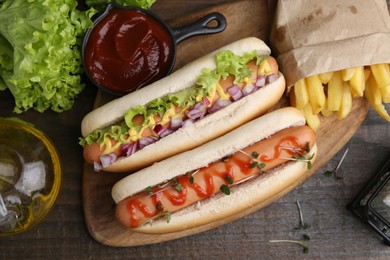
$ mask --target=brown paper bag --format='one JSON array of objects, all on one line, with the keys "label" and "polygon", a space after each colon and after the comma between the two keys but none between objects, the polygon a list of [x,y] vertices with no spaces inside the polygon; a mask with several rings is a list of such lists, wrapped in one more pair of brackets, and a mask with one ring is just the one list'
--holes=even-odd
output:
[{"label": "brown paper bag", "polygon": [[390,17],[385,0],[279,0],[270,36],[271,47],[286,78],[287,85],[291,86],[299,79],[325,72],[335,71],[358,66],[380,63],[390,63]]}]

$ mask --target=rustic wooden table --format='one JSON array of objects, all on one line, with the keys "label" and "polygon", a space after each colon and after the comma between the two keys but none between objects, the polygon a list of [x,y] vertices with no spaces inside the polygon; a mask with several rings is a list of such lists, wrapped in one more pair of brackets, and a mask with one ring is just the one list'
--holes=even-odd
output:
[{"label": "rustic wooden table", "polygon": [[[92,238],[86,227],[83,213],[82,196],[82,170],[83,166],[82,151],[77,142],[80,132],[80,123],[84,115],[92,109],[97,90],[89,85],[80,96],[71,111],[59,114],[52,112],[39,113],[32,111],[19,115],[13,114],[13,99],[9,92],[0,92],[0,116],[15,116],[33,123],[53,139],[59,151],[64,166],[62,187],[56,205],[42,224],[27,232],[16,236],[0,238],[0,258],[5,259],[51,259],[55,258],[94,259],[157,258],[251,259],[255,258],[266,259],[325,258],[342,259],[390,259],[390,247],[385,245],[372,229],[365,225],[346,209],[346,205],[353,199],[390,156],[390,125],[382,119],[371,109],[362,125],[345,147],[341,150],[311,178],[287,195],[266,208],[225,226],[192,236],[158,244],[125,248],[111,247],[103,245]],[[152,9],[166,20],[213,5],[217,5],[228,1],[193,0],[193,1],[158,0]],[[300,239],[303,233],[309,235],[310,239],[307,244],[311,250],[305,255],[300,246],[293,244],[275,244],[268,241],[274,239]],[[349,151],[342,165],[340,173],[344,178],[340,179],[325,177],[324,171],[334,168],[347,147]],[[294,229],[299,223],[297,201],[299,201],[305,221],[311,226],[303,231]]]}]

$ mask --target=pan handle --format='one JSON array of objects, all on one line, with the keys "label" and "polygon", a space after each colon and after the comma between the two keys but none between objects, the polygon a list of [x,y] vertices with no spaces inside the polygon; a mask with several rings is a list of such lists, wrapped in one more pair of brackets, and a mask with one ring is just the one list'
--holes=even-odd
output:
[{"label": "pan handle", "polygon": [[[226,18],[222,14],[217,12],[213,12],[201,18],[197,21],[193,23],[179,27],[173,28],[171,29],[174,40],[176,44],[184,40],[193,36],[199,35],[212,34],[221,32],[225,29],[227,25]],[[214,21],[218,22],[216,26],[209,26],[209,22],[210,23]]]}]

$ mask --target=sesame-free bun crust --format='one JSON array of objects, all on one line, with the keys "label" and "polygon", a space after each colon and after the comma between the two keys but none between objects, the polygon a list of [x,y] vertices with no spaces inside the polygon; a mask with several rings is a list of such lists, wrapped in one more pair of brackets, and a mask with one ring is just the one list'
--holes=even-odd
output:
[{"label": "sesame-free bun crust", "polygon": [[[169,135],[125,158],[121,158],[103,170],[113,172],[120,172],[136,170],[184,151],[191,149],[222,135],[260,115],[264,114],[278,102],[285,90],[285,78],[280,72],[278,79],[255,92],[233,103],[227,107],[205,117],[198,121],[192,126],[180,129]],[[194,85],[203,68],[215,69],[214,55],[221,50],[230,50],[237,54],[242,54],[249,51],[256,50],[262,55],[270,55],[270,49],[262,40],[252,37],[234,42],[203,57],[194,61],[166,77],[150,85],[112,101],[94,110],[84,117],[81,125],[82,133],[84,137],[91,133],[93,130],[105,127],[121,120],[126,112],[131,108],[140,105],[144,105],[155,99],[181,90],[190,86]]]},{"label": "sesame-free bun crust", "polygon": [[[115,184],[112,190],[112,197],[116,203],[150,186],[154,186],[165,181],[209,164],[248,146],[286,128],[305,124],[305,120],[301,112],[291,107],[286,107],[268,113],[220,137],[194,149],[182,153],[152,165],[126,177]],[[307,171],[307,163],[299,162],[290,162],[269,171],[265,174],[240,184],[236,185],[231,188],[232,193],[228,196],[221,193],[176,212],[171,215],[171,220],[168,224],[164,218],[153,221],[133,230],[142,233],[164,233],[175,232],[197,227],[231,216],[265,201],[269,202],[271,197],[276,199],[278,194],[296,185]],[[310,152],[316,154],[316,145]]]}]

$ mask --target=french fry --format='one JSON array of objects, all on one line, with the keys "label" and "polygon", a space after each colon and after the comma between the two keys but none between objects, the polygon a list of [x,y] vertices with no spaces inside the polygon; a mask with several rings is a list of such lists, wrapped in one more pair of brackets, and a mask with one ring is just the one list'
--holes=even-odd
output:
[{"label": "french fry", "polygon": [[355,72],[349,82],[351,86],[357,94],[358,96],[362,97],[365,87],[365,82],[364,67],[362,66],[358,66],[360,67],[355,67]]},{"label": "french fry", "polygon": [[373,106],[373,109],[383,118],[387,121],[390,122],[390,116],[386,110],[385,106],[382,103],[381,105],[377,105]]},{"label": "french fry", "polygon": [[333,115],[333,111],[329,110],[328,107],[328,98],[326,98],[325,102],[324,107],[321,111],[321,115],[324,117],[331,117],[329,116]]},{"label": "french fry", "polygon": [[387,62],[385,65],[385,69],[386,68],[388,73],[390,74],[390,66]]},{"label": "french fry", "polygon": [[328,83],[332,77],[333,76],[333,72],[324,72],[326,73],[322,73],[318,75],[319,79],[321,80],[322,84],[328,84]]},{"label": "french fry", "polygon": [[390,101],[390,85],[380,88],[379,89],[381,93],[383,102],[385,103],[389,103]]},{"label": "french fry", "polygon": [[341,74],[343,82],[344,81],[349,81],[353,76],[355,72],[355,68],[349,68],[341,70]]},{"label": "french fry", "polygon": [[321,80],[319,78],[317,75],[313,75],[315,76],[310,76],[306,78],[306,82],[307,90],[309,98],[309,103],[310,103],[312,107],[312,111],[314,115],[317,115],[323,108],[324,107],[326,98],[325,95]]},{"label": "french fry", "polygon": [[388,95],[384,96],[383,97],[383,102],[387,104],[388,103],[390,103],[390,96]]},{"label": "french fry", "polygon": [[343,82],[342,91],[342,98],[341,102],[340,109],[338,112],[338,119],[340,120],[348,116],[352,108],[352,96],[351,89],[350,85],[346,82]]},{"label": "french fry", "polygon": [[[387,85],[386,90],[382,90],[383,98],[383,102],[386,103],[390,103],[390,95],[386,93],[390,92],[390,86],[388,86]],[[388,74],[390,74],[390,66],[389,64],[385,64],[385,66],[387,70]]]},{"label": "french fry", "polygon": [[332,77],[328,84],[327,95],[328,93],[327,104],[327,109],[331,111],[337,111],[340,109],[342,93],[342,88],[343,82],[341,77],[341,73],[339,71],[335,72],[334,72]]},{"label": "french fry", "polygon": [[[378,92],[379,90],[380,94],[381,102],[388,103],[390,102],[390,85],[381,88],[380,89],[379,84],[375,77],[373,73],[372,74],[372,75],[367,82],[370,81],[370,85],[371,83],[374,87],[373,88],[374,93]],[[376,97],[375,102],[378,103],[379,95],[377,94],[374,96]]]},{"label": "french fry", "polygon": [[313,129],[315,131],[317,131],[320,126],[320,120],[318,116],[314,114],[313,113],[311,105],[309,103],[303,108],[303,112],[306,119],[306,121],[309,127]]},{"label": "french fry", "polygon": [[351,89],[352,96],[353,98],[360,97],[361,97],[362,94],[364,95],[364,93],[358,93],[356,90],[357,89],[355,89],[350,85],[349,81],[345,82],[348,84]]},{"label": "french fry", "polygon": [[388,70],[388,68],[386,64],[375,64],[370,66],[372,73],[377,83],[379,88],[382,88],[390,85],[390,74]]},{"label": "french fry", "polygon": [[368,102],[373,106],[382,104],[382,96],[376,81],[374,77],[372,76],[367,80],[366,85],[365,95]]},{"label": "french fry", "polygon": [[354,98],[359,97],[359,95],[355,90],[351,88],[352,97]]},{"label": "french fry", "polygon": [[378,86],[383,98],[383,101],[386,103],[390,102],[390,70],[388,66],[388,64],[376,64],[370,66],[372,71],[372,73]]},{"label": "french fry", "polygon": [[364,70],[365,81],[367,81],[372,73],[371,74],[371,69],[369,67],[365,67]]},{"label": "french fry", "polygon": [[296,108],[301,109],[303,109],[309,101],[305,79],[300,79],[294,84],[294,88],[295,98]]},{"label": "french fry", "polygon": [[325,117],[331,117],[329,116],[333,115],[333,111],[331,111],[326,108],[325,108],[321,110],[321,115]]},{"label": "french fry", "polygon": [[382,95],[383,102],[386,103],[390,103],[390,84],[389,86],[381,88],[379,88],[380,91]]},{"label": "french fry", "polygon": [[[382,102],[380,102],[381,98],[381,94],[377,85],[376,84],[375,80],[373,80],[373,82],[369,79],[368,83],[367,81],[366,89],[364,93],[366,98],[369,103],[378,114],[387,121],[390,122],[390,116],[386,110],[386,109]],[[372,78],[374,77],[369,77]]]},{"label": "french fry", "polygon": [[295,89],[296,88],[292,87],[289,92],[288,94],[290,99],[290,102],[291,106],[295,107],[295,108],[297,107],[296,102],[295,93]]}]

